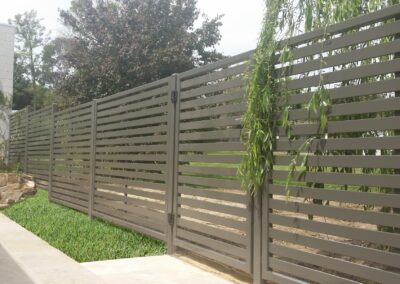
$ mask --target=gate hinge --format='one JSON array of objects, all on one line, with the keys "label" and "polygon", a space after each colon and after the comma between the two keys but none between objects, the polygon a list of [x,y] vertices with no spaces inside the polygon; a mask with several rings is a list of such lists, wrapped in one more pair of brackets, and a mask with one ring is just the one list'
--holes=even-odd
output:
[{"label": "gate hinge", "polygon": [[171,213],[169,213],[168,216],[168,221],[169,225],[173,225],[175,221],[175,215]]},{"label": "gate hinge", "polygon": [[171,90],[171,102],[175,104],[177,102],[178,96],[178,92],[177,90],[173,90],[172,92]]}]

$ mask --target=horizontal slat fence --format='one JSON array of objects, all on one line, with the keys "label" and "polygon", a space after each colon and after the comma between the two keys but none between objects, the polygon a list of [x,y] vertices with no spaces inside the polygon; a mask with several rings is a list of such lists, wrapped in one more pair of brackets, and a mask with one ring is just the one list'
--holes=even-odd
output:
[{"label": "horizontal slat fence", "polygon": [[[289,92],[289,116],[292,138],[288,140],[285,129],[281,128],[276,148],[274,167],[264,200],[264,255],[264,279],[284,281],[289,276],[292,280],[323,283],[400,283],[400,233],[395,231],[400,227],[400,215],[394,211],[400,207],[400,174],[400,156],[396,150],[400,148],[400,137],[396,130],[400,129],[400,118],[397,113],[400,106],[400,85],[396,73],[400,71],[400,60],[397,55],[400,51],[400,42],[395,36],[400,30],[400,22],[394,19],[400,15],[400,5],[330,27],[328,35],[318,34],[299,41],[293,40],[290,44],[294,61],[277,66],[277,75],[283,89]],[[326,134],[320,134],[320,126],[317,119],[318,114],[309,116],[307,105],[312,95],[320,86],[324,87],[332,101],[328,114]],[[290,187],[286,188],[286,182],[293,159],[297,161],[297,169]],[[301,155],[295,153],[303,147]],[[306,160],[305,167],[300,165]]]},{"label": "horizontal slat fence", "polygon": [[[264,190],[253,196],[242,189],[237,170],[245,151],[240,139],[243,113],[246,109],[245,98],[245,77],[252,51],[88,103],[58,111],[51,107],[33,112],[26,109],[10,116],[9,161],[35,176],[38,185],[49,189],[50,200],[167,242],[169,254],[179,248],[208,258],[251,275],[255,284],[265,281],[280,283],[400,283],[400,59],[399,30],[400,4],[389,8],[286,40],[279,46],[289,45],[292,51],[291,61],[275,65],[278,90],[289,94],[278,101],[277,116],[288,103],[291,138],[281,126],[274,153],[274,169],[267,176]],[[328,120],[326,133],[321,134],[318,114],[310,113],[308,103],[322,85],[332,101],[327,113]],[[286,184],[294,160],[297,166],[288,188]]]},{"label": "horizontal slat fence", "polygon": [[24,109],[11,115],[9,120],[10,122],[10,128],[9,126],[10,131],[8,147],[8,160],[9,164],[20,169],[24,170],[25,164],[26,153],[27,139],[27,123],[28,119],[27,116],[28,108]]},{"label": "horizontal slat fence", "polygon": [[50,200],[54,201],[84,212],[88,212],[90,185],[91,157],[90,153],[91,149],[92,117],[92,103],[88,103],[81,105],[55,113],[53,117],[54,123],[52,138],[52,150],[50,196]]},{"label": "horizontal slat fence", "polygon": [[25,172],[32,175],[39,187],[46,188],[48,187],[49,170],[50,136],[50,128],[51,116],[53,105],[40,110],[32,112],[28,112],[28,124],[27,135],[28,135],[26,148],[27,150],[27,156]]}]

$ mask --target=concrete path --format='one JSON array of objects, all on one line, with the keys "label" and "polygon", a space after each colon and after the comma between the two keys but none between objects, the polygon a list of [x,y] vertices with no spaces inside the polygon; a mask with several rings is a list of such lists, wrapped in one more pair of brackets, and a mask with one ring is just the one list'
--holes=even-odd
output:
[{"label": "concrete path", "polygon": [[0,213],[0,283],[15,284],[109,284],[120,284],[133,283],[137,284],[156,283],[164,284],[181,283],[202,284],[206,283],[227,284],[231,282],[209,272],[204,271],[174,257],[168,256],[162,256],[115,260],[79,264],[75,261]]},{"label": "concrete path", "polygon": [[[87,270],[78,263],[33,234],[0,213],[0,244],[3,250],[0,250],[0,259],[7,262],[7,269],[0,274],[0,283],[8,283],[1,280],[7,278],[12,279],[12,284],[26,283],[45,284],[90,284],[95,283],[103,284],[100,278]],[[26,282],[28,278],[30,282]]]},{"label": "concrete path", "polygon": [[161,284],[172,284],[177,283],[188,284],[204,284],[208,283],[219,284],[230,284],[233,283],[213,274],[200,269],[174,257],[165,255],[166,256],[158,256],[138,258],[114,260],[97,262],[83,263],[83,266],[101,278],[106,284],[122,284],[137,283],[150,284],[154,283]]}]

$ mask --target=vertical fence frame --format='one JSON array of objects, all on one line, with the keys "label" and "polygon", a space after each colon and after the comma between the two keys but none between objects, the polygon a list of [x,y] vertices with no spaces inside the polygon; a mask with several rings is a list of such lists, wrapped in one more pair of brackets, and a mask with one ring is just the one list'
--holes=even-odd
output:
[{"label": "vertical fence frame", "polygon": [[170,78],[169,83],[169,93],[170,99],[168,103],[168,147],[167,145],[168,153],[167,161],[168,181],[168,190],[166,194],[166,215],[167,223],[166,235],[167,251],[169,255],[175,253],[176,248],[174,244],[174,240],[176,223],[176,208],[175,195],[176,189],[175,182],[177,174],[177,168],[175,165],[177,159],[176,152],[177,150],[175,146],[177,142],[176,137],[176,131],[179,126],[179,120],[176,120],[178,113],[179,90],[178,85],[179,79],[177,74],[173,74]]},{"label": "vertical fence frame", "polygon": [[90,176],[89,195],[88,214],[90,219],[94,218],[93,217],[94,198],[95,186],[96,164],[96,148],[97,126],[97,101],[95,98],[92,103],[92,109],[91,120],[92,118],[91,128],[90,161]]},{"label": "vertical fence frame", "polygon": [[50,138],[49,157],[49,169],[48,188],[48,197],[49,201],[52,201],[52,181],[53,165],[54,137],[55,121],[55,117],[54,117],[56,110],[57,112],[57,107],[54,103],[52,106],[51,112],[50,123]]},{"label": "vertical fence frame", "polygon": [[32,107],[28,106],[26,107],[25,122],[26,127],[25,132],[25,140],[24,157],[24,172],[27,173],[28,171],[28,146],[29,140],[28,142],[29,136],[29,115],[31,108]]}]

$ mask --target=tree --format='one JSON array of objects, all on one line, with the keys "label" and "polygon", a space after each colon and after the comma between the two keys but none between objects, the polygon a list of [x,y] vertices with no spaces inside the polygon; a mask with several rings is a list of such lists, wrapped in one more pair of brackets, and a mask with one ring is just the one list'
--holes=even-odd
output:
[{"label": "tree", "polygon": [[207,64],[222,58],[221,54],[216,51],[215,47],[221,39],[219,29],[221,25],[220,16],[213,19],[205,18],[201,27],[195,29],[194,24],[199,16],[199,11],[196,7],[196,0],[112,0],[108,1],[74,0],[69,11],[61,11],[61,19],[65,26],[69,29],[71,36],[68,41],[68,47],[64,48],[62,55],[65,69],[69,72],[57,87],[58,93],[71,97],[78,103],[89,101],[94,98],[105,96],[165,77],[177,72],[181,72],[200,65]]},{"label": "tree", "polygon": [[33,108],[36,109],[40,106],[39,102],[44,100],[40,96],[47,92],[45,85],[41,82],[42,56],[42,51],[48,40],[48,38],[45,27],[41,24],[41,20],[38,19],[36,11],[31,11],[16,15],[13,20],[9,20],[9,23],[16,27],[16,51],[14,63],[14,94],[13,105],[17,110],[26,106],[26,105],[33,104]]}]

